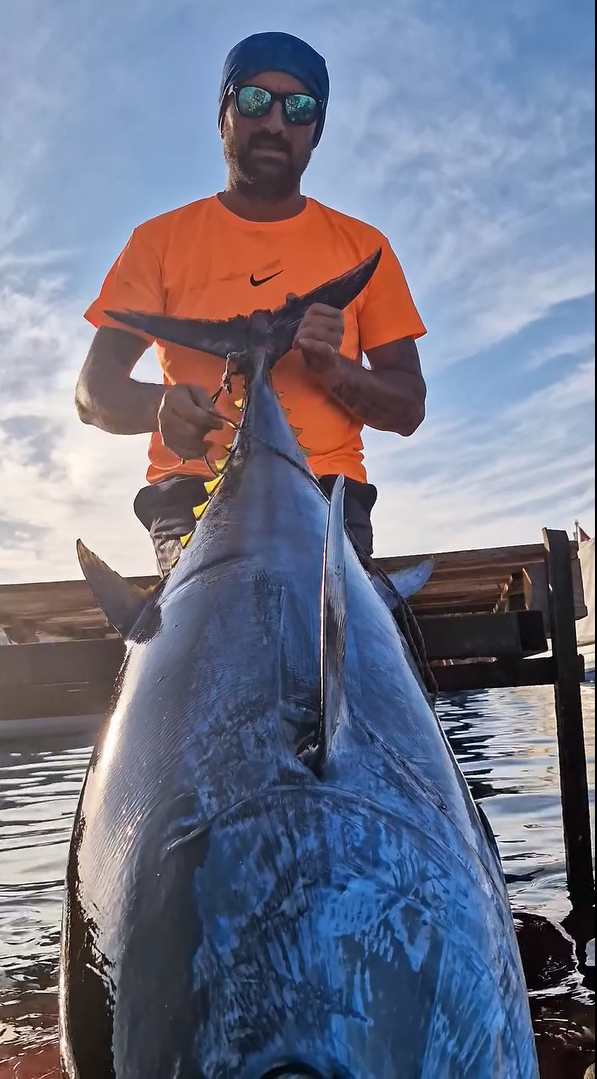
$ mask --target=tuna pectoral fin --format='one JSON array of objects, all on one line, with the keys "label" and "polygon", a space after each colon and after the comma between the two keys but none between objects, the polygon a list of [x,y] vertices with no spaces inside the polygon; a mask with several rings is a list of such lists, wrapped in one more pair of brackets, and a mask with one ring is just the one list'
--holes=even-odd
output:
[{"label": "tuna pectoral fin", "polygon": [[345,703],[344,663],[345,657],[347,608],[346,599],[346,581],[344,535],[344,477],[338,476],[333,489],[328,514],[324,552],[324,562],[321,598],[321,652],[320,656],[321,700],[320,723],[315,747],[305,752],[301,758],[316,774],[320,773],[329,756],[333,737],[338,725]]},{"label": "tuna pectoral fin", "polygon": [[406,600],[424,587],[432,573],[435,561],[431,558],[417,565],[395,573],[385,574],[380,573],[378,568],[370,573],[372,583],[377,593],[384,601],[392,612],[397,605],[400,599]]},{"label": "tuna pectoral fin", "polygon": [[77,545],[77,554],[82,571],[93,594],[109,621],[124,639],[128,637],[148,601],[149,592],[125,580],[85,546],[79,539]]},{"label": "tuna pectoral fin", "polygon": [[397,592],[403,599],[407,599],[423,588],[430,578],[433,571],[434,563],[433,557],[426,560],[416,565],[397,572],[388,574],[389,578]]}]

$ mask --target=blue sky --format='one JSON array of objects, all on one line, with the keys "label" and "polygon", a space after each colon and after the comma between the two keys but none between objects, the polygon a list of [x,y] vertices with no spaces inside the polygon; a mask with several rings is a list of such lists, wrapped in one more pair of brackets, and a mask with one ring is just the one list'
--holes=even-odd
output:
[{"label": "blue sky", "polygon": [[[324,137],[305,178],[305,193],[378,226],[394,245],[429,333],[419,345],[429,391],[427,420],[413,438],[366,433],[368,473],[381,492],[374,516],[377,555],[539,541],[543,525],[571,530],[575,517],[594,535],[594,206],[593,15],[590,0],[507,0],[493,5],[464,0],[304,1],[299,5],[245,4],[228,0],[105,0],[101,5],[85,0],[26,0],[1,8],[0,35],[0,582],[79,577],[73,545],[78,535],[123,573],[154,572],[152,545],[131,511],[132,498],[144,481],[146,439],[112,437],[80,424],[73,409],[73,386],[92,334],[81,316],[135,225],[152,216],[222,189],[225,173],[215,119],[217,89],[223,57],[234,42],[254,30],[283,29],[306,37],[328,60],[333,92]],[[137,370],[140,377],[158,379],[157,361],[149,353]]]}]

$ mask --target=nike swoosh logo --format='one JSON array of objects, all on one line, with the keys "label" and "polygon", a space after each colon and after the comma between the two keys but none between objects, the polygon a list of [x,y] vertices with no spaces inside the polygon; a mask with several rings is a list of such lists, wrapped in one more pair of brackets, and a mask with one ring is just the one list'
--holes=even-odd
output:
[{"label": "nike swoosh logo", "polygon": [[279,271],[262,279],[257,280],[252,273],[250,279],[250,284],[255,287],[259,287],[259,286],[264,284],[276,277],[280,275],[284,271]]}]

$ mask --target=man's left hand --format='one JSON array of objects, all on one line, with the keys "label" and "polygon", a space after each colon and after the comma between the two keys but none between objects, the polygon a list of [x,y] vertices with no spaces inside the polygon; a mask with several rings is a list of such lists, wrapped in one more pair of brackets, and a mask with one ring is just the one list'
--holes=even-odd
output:
[{"label": "man's left hand", "polygon": [[339,353],[340,346],[344,333],[344,317],[343,312],[323,304],[314,304],[306,312],[299,326],[294,343],[294,348],[301,351],[307,365],[314,373],[321,372],[333,365]]}]

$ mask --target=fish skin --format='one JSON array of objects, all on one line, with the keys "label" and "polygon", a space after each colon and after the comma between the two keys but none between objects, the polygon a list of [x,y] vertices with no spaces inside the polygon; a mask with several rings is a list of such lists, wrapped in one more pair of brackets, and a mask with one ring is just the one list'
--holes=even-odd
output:
[{"label": "fish skin", "polygon": [[321,606],[323,551],[330,507],[296,444],[267,376],[270,356],[261,348],[248,389],[244,414],[223,477],[180,560],[132,628],[111,711],[90,762],[75,822],[68,866],[61,953],[60,1016],[62,1067],[71,1079],[259,1079],[277,1069],[329,1079],[537,1079],[538,1072],[526,990],[501,866],[444,734],[413,673],[397,625],[344,535],[346,641],[344,663],[325,663],[345,677],[338,718],[316,772],[301,757],[321,734]]}]

